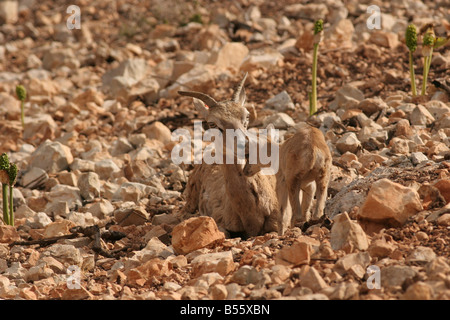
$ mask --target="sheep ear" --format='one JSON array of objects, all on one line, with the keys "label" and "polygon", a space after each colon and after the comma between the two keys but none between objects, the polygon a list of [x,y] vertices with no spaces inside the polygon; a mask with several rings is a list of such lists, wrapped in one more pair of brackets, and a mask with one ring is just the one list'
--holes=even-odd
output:
[{"label": "sheep ear", "polygon": [[246,98],[245,87],[244,89],[244,84],[246,80],[248,73],[245,73],[244,77],[243,78],[236,89],[233,97],[233,101],[240,104],[242,106],[244,106]]},{"label": "sheep ear", "polygon": [[206,119],[208,117],[209,113],[209,109],[205,104],[204,102],[196,98],[193,98],[193,102],[195,109],[199,112],[202,117]]},{"label": "sheep ear", "polygon": [[240,91],[238,98],[238,101],[237,102],[242,106],[244,106],[246,99],[246,95],[245,90],[243,87]]}]

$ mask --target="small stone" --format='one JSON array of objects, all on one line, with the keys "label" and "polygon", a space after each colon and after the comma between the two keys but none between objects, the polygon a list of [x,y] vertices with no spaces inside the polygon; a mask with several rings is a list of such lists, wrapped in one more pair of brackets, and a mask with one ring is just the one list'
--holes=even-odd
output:
[{"label": "small stone", "polygon": [[341,154],[345,153],[346,152],[356,153],[361,147],[361,143],[353,132],[349,132],[344,134],[341,138],[336,141],[336,147]]},{"label": "small stone", "polygon": [[23,138],[27,140],[27,141],[31,141],[35,143],[40,143],[48,139],[53,140],[55,137],[55,133],[57,129],[57,124],[50,115],[46,114],[37,115],[32,117],[25,117],[25,125],[24,129]]},{"label": "small stone", "polygon": [[393,225],[397,226],[402,225],[406,222],[409,217],[423,210],[419,195],[414,189],[406,187],[386,179],[381,179],[372,184],[371,188],[363,204],[360,208],[358,214],[360,218],[379,223],[384,223],[388,225]]},{"label": "small stone", "polygon": [[299,241],[295,241],[291,246],[285,246],[279,250],[275,257],[275,263],[278,264],[290,266],[296,265],[309,264],[310,260],[310,257],[312,249],[309,243]]},{"label": "small stone", "polygon": [[142,207],[137,206],[133,205],[134,206],[127,206],[120,208],[116,209],[113,214],[115,219],[119,225],[123,226],[136,225],[141,225],[146,222],[148,218],[148,214],[146,210]]},{"label": "small stone", "polygon": [[407,262],[418,262],[420,263],[429,262],[436,258],[436,255],[432,249],[427,247],[419,246],[417,248],[413,250],[409,256],[406,259]]},{"label": "small stone", "polygon": [[395,132],[395,136],[399,136],[410,137],[413,135],[413,131],[407,119],[401,119],[396,125]]},{"label": "small stone", "polygon": [[58,179],[58,180],[61,184],[77,187],[77,179],[76,175],[72,172],[62,171],[57,175]]},{"label": "small stone", "polygon": [[146,74],[147,70],[147,64],[145,60],[136,58],[132,59],[125,60],[116,68],[109,70],[105,72],[102,78],[102,82],[104,87],[112,86],[114,79],[120,78],[124,78],[129,86],[133,85],[144,78]]},{"label": "small stone", "polygon": [[332,249],[337,250],[341,249],[345,246],[350,245],[357,249],[362,251],[367,249],[369,245],[366,234],[361,227],[356,221],[352,221],[346,212],[336,216],[334,219],[334,223],[331,229],[330,240]]},{"label": "small stone", "polygon": [[221,47],[218,51],[213,53],[208,63],[215,65],[219,68],[226,69],[239,70],[240,67],[244,59],[248,54],[249,50],[243,43],[237,42],[228,42]]},{"label": "small stone", "polygon": [[376,32],[372,32],[370,38],[369,37],[369,42],[383,47],[392,49],[398,46],[399,42],[397,34],[391,32],[379,31],[374,31]]},{"label": "small stone", "polygon": [[331,292],[328,296],[330,300],[348,300],[358,296],[359,290],[358,291],[358,286],[356,283],[352,282],[353,283],[342,283],[333,288]]},{"label": "small stone", "polygon": [[54,244],[44,250],[41,254],[41,258],[48,256],[52,257],[66,266],[73,265],[82,266],[83,259],[81,255],[80,250],[76,248],[72,245],[58,244]]},{"label": "small stone", "polygon": [[69,209],[73,209],[77,206],[82,206],[82,200],[80,194],[80,189],[77,187],[73,187],[65,185],[55,185],[48,193],[48,199],[50,200],[46,206],[46,210],[51,208],[55,204],[61,202],[66,202],[69,208]]},{"label": "small stone", "polygon": [[10,243],[21,239],[15,227],[14,226],[6,225],[0,225],[0,243]]},{"label": "small stone", "polygon": [[150,125],[146,126],[142,129],[142,133],[144,133],[148,139],[155,139],[165,144],[169,143],[171,140],[172,134],[169,128],[162,123],[158,121],[156,121]]},{"label": "small stone", "polygon": [[356,253],[348,254],[340,258],[339,259],[336,263],[334,267],[334,270],[342,275],[346,273],[350,270],[350,268],[356,265],[361,265],[364,270],[369,264],[371,259],[369,253],[367,252],[360,252]]},{"label": "small stone", "polygon": [[74,227],[75,225],[72,221],[66,220],[62,220],[58,221],[52,222],[46,225],[43,232],[43,237],[48,238],[60,236],[68,234],[70,234],[70,228]]},{"label": "small stone", "polygon": [[200,275],[210,272],[216,272],[223,276],[227,275],[235,269],[235,265],[233,259],[231,251],[222,251],[224,252],[210,253],[202,254],[196,257],[191,261],[192,271],[193,277],[197,277]]},{"label": "small stone", "polygon": [[444,198],[447,204],[448,203],[450,202],[450,180],[446,179],[442,179],[442,180],[437,181],[433,186],[439,190],[439,192]]},{"label": "small stone", "polygon": [[435,121],[434,117],[433,116],[424,106],[420,105],[418,105],[412,112],[410,116],[410,121],[412,125],[422,125],[424,126],[429,125]]},{"label": "small stone", "polygon": [[19,15],[19,5],[18,1],[6,0],[8,1],[4,1],[0,2],[0,23],[3,24],[14,24],[18,21]]},{"label": "small stone", "polygon": [[64,291],[61,297],[62,300],[86,300],[91,299],[94,297],[87,289],[82,286],[80,286],[80,288],[69,289],[69,288]]},{"label": "small stone", "polygon": [[389,242],[387,242],[384,238],[382,239],[378,239],[374,241],[372,241],[368,249],[368,251],[371,257],[384,258],[389,256],[395,251],[396,247],[396,246]]},{"label": "small stone", "polygon": [[72,48],[59,48],[57,49],[51,49],[44,53],[42,61],[42,65],[44,69],[49,70],[56,69],[62,67],[67,67],[74,70],[80,68],[80,62],[75,55]]},{"label": "small stone", "polygon": [[254,284],[258,286],[256,287],[262,287],[257,285],[260,284],[263,279],[263,277],[262,273],[258,271],[255,267],[247,265],[244,265],[234,272],[230,280],[232,282],[238,283],[239,285],[243,285]]},{"label": "small stone", "polygon": [[73,161],[73,157],[70,148],[58,142],[53,142],[48,140],[43,143],[32,153],[29,165],[30,168],[35,167],[42,169],[48,173],[55,173],[59,172],[68,168]]},{"label": "small stone", "polygon": [[26,225],[28,225],[32,228],[38,229],[42,229],[43,228],[52,222],[52,221],[45,212],[39,212],[35,214],[32,219],[27,219]]},{"label": "small stone", "polygon": [[378,98],[367,98],[361,101],[360,101],[357,107],[357,109],[359,109],[363,111],[367,116],[369,116],[375,113],[388,108],[387,104],[382,100]]},{"label": "small stone", "polygon": [[280,112],[273,115],[266,117],[263,121],[264,128],[268,126],[266,125],[273,124],[275,129],[287,129],[295,125],[295,123],[291,117],[285,113]]},{"label": "small stone", "polygon": [[410,150],[409,144],[409,140],[404,139],[397,137],[393,137],[395,138],[392,138],[389,144],[390,149],[391,147],[391,152],[397,154],[409,154]]},{"label": "small stone", "polygon": [[364,98],[364,94],[361,90],[351,85],[347,84],[337,90],[336,94],[336,98],[330,104],[330,109],[334,111],[338,109],[339,108],[344,108],[349,102],[354,101],[355,103],[355,108]]},{"label": "small stone", "polygon": [[441,215],[438,219],[437,217],[436,223],[441,226],[450,226],[450,214],[448,213]]},{"label": "small stone", "polygon": [[118,176],[121,171],[120,169],[115,162],[111,159],[106,159],[95,162],[95,173],[97,173],[100,179],[107,180]]},{"label": "small stone", "polygon": [[184,255],[201,248],[217,246],[223,242],[225,238],[224,233],[218,230],[218,228],[214,220],[210,217],[203,216],[201,217],[194,217],[184,221],[176,226],[172,231],[172,245],[176,253]]},{"label": "small stone", "polygon": [[404,281],[408,279],[412,279],[417,273],[412,267],[406,266],[392,265],[394,266],[388,266],[381,269],[381,276],[380,274],[381,282],[381,288],[387,288],[391,287],[400,286],[404,283]]},{"label": "small stone", "polygon": [[97,173],[93,172],[89,172],[81,174],[78,180],[78,186],[80,190],[80,194],[83,199],[89,201],[91,201],[98,197],[100,197],[100,189],[101,187],[99,177]]},{"label": "small stone", "polygon": [[411,155],[411,162],[415,165],[417,165],[421,163],[429,160],[427,156],[421,152],[412,152]]},{"label": "small stone", "polygon": [[45,183],[49,178],[49,177],[45,170],[42,169],[37,167],[31,167],[22,177],[20,181],[20,184],[25,188],[34,189],[44,185]]},{"label": "small stone", "polygon": [[110,154],[113,156],[118,156],[129,152],[134,149],[133,148],[132,144],[125,138],[123,137],[121,137],[114,141],[112,146],[110,150]]},{"label": "small stone", "polygon": [[310,288],[313,292],[317,292],[327,287],[329,287],[328,286],[320,275],[318,271],[313,267],[309,267],[309,269],[306,273],[301,279],[300,282],[303,287],[305,287]]},{"label": "small stone", "polygon": [[289,95],[286,91],[283,91],[272,98],[271,98],[265,102],[265,107],[270,109],[274,109],[279,112],[284,112],[287,110],[293,110],[296,108],[295,107],[290,96]]},{"label": "small stone", "polygon": [[405,300],[431,300],[433,296],[433,289],[427,284],[423,282],[419,281],[409,286],[405,293],[403,294],[402,298]]},{"label": "small stone", "polygon": [[111,203],[111,202],[105,199],[101,199],[100,202],[96,202],[89,207],[88,211],[92,213],[93,216],[102,219],[110,215],[114,211],[114,207]]},{"label": "small stone", "polygon": [[209,292],[213,300],[224,300],[227,298],[228,292],[226,286],[223,284],[214,284],[214,285],[210,287]]},{"label": "small stone", "polygon": [[440,274],[444,274],[449,272],[450,271],[450,267],[448,263],[448,260],[444,257],[436,257],[436,258],[427,263],[425,267],[426,272],[428,276],[432,279],[436,277]]}]

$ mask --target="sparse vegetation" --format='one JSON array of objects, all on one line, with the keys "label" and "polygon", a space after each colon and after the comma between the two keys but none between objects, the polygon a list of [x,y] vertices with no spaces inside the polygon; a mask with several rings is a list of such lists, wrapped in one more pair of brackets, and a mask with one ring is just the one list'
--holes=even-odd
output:
[{"label": "sparse vegetation", "polygon": [[319,45],[323,38],[323,21],[324,20],[320,19],[315,22],[314,29],[314,48],[313,55],[312,78],[312,91],[310,95],[310,115],[316,114],[317,110],[317,67],[318,53],[318,49]]},{"label": "sparse vegetation", "polygon": [[16,94],[18,98],[21,102],[21,119],[22,127],[24,127],[25,126],[24,121],[24,103],[26,99],[27,95],[27,93],[25,87],[21,85],[18,85],[16,88]]},{"label": "sparse vegetation", "polygon": [[413,53],[416,51],[417,47],[417,32],[416,27],[414,24],[410,24],[407,28],[405,37],[406,39],[406,44],[409,50],[409,67],[410,71],[411,85],[412,95],[415,96],[417,95],[416,85],[415,80],[415,76],[413,58]]}]

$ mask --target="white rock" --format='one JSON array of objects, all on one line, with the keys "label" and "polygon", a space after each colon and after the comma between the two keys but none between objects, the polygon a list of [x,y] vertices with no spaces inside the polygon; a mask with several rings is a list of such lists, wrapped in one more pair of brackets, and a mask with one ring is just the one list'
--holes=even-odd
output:
[{"label": "white rock", "polygon": [[333,226],[331,230],[330,239],[331,246],[334,250],[338,250],[342,248],[348,244],[353,245],[357,249],[362,251],[367,249],[369,244],[365,233],[359,224],[355,221],[351,220],[346,212],[338,215],[334,218],[334,222]]},{"label": "white rock", "polygon": [[414,152],[412,153],[411,154],[411,162],[415,165],[417,165],[421,163],[422,162],[427,161],[429,160],[427,156],[421,152]]},{"label": "white rock", "polygon": [[113,81],[116,77],[122,77],[127,85],[130,86],[136,83],[144,78],[146,74],[147,70],[147,64],[145,60],[136,58],[134,59],[129,59],[122,62],[118,67],[108,71],[103,75],[102,80],[103,86],[107,87],[111,85]]},{"label": "white rock", "polygon": [[75,55],[71,48],[60,48],[56,49],[51,49],[44,53],[43,59],[42,61],[42,65],[44,69],[49,70],[56,69],[62,67],[67,67],[74,70],[80,68],[80,62]]},{"label": "white rock", "polygon": [[156,121],[151,124],[143,128],[142,131],[146,136],[147,138],[151,139],[155,139],[165,144],[170,142],[171,140],[172,134],[170,130],[167,126],[162,123],[158,121]]},{"label": "white rock", "polygon": [[438,120],[446,113],[450,112],[450,107],[443,102],[437,100],[433,100],[428,102],[424,105],[425,107],[436,120]]},{"label": "white rock", "polygon": [[106,180],[113,178],[118,177],[119,173],[121,173],[121,170],[117,165],[112,159],[106,159],[95,162],[95,171],[101,179]]},{"label": "white rock", "polygon": [[40,168],[44,170],[48,173],[56,173],[63,170],[67,169],[73,161],[73,157],[70,148],[58,142],[54,142],[47,140],[43,143],[32,153],[29,165],[30,168],[35,167]]},{"label": "white rock", "polygon": [[82,200],[80,194],[80,188],[64,185],[60,185],[60,184],[53,187],[48,194],[49,201],[47,204],[46,209],[49,209],[53,205],[58,202],[66,202],[69,208],[69,209],[73,209],[77,206],[82,206]]},{"label": "white rock", "polygon": [[412,112],[410,116],[410,121],[412,125],[421,125],[425,126],[430,124],[434,122],[435,120],[433,116],[424,106],[420,105],[418,105]]},{"label": "white rock", "polygon": [[218,68],[227,69],[229,68],[235,71],[239,70],[240,67],[244,59],[248,54],[249,50],[243,43],[237,42],[230,42],[223,45],[218,51],[213,53],[210,59],[209,63],[217,66]]},{"label": "white rock", "polygon": [[73,265],[81,266],[83,261],[81,254],[79,249],[72,245],[60,244],[54,244],[47,248],[41,253],[40,257],[41,259],[45,257],[51,256],[52,257],[66,266]]},{"label": "white rock", "polygon": [[76,157],[70,166],[70,169],[73,171],[87,172],[91,171],[95,171],[95,163],[94,161],[77,158]]},{"label": "white rock", "polygon": [[240,70],[245,71],[249,71],[260,68],[270,69],[271,67],[275,66],[284,59],[283,55],[274,49],[267,49],[265,50],[254,50],[249,53],[244,60],[241,65]]},{"label": "white rock", "polygon": [[268,124],[273,124],[276,130],[277,129],[286,129],[290,127],[295,125],[294,121],[290,116],[285,113],[280,112],[270,116],[266,117],[263,121],[264,127],[267,127]]},{"label": "white rock", "polygon": [[139,202],[142,198],[152,193],[158,194],[157,188],[143,184],[139,183],[131,182],[126,182],[121,185],[115,193],[113,197],[114,200],[129,201]]},{"label": "white rock", "polygon": [[344,134],[341,138],[336,141],[336,147],[341,154],[343,154],[346,152],[356,153],[361,147],[361,143],[353,132],[349,132]]},{"label": "white rock", "polygon": [[355,108],[359,103],[361,101],[364,99],[364,95],[362,91],[351,85],[347,84],[342,87],[343,88],[338,89],[336,93],[336,97],[330,104],[330,109],[334,111],[338,109],[339,108],[343,108],[349,103],[353,103]]},{"label": "white rock", "polygon": [[3,24],[13,24],[17,22],[18,20],[18,1],[8,0],[6,1],[1,1],[0,4],[0,23]]},{"label": "white rock", "polygon": [[101,187],[99,177],[97,173],[93,172],[89,172],[81,174],[78,180],[78,187],[80,190],[80,194],[82,198],[88,201],[94,200],[95,198],[100,197],[100,189]]},{"label": "white rock", "polygon": [[25,187],[26,188],[33,189],[43,185],[48,179],[49,177],[45,170],[42,169],[37,167],[31,167],[22,177],[20,181],[21,186]]},{"label": "white rock", "polygon": [[40,135],[47,138],[52,139],[54,135],[57,128],[57,124],[49,114],[41,114],[31,117],[25,117],[25,122],[24,133],[23,135],[24,139],[28,140],[33,137]]},{"label": "white rock", "polygon": [[52,222],[52,221],[45,212],[37,212],[32,218],[28,218],[26,224],[32,228],[38,229],[42,229],[43,228]]},{"label": "white rock", "polygon": [[114,211],[114,207],[111,203],[111,202],[105,199],[101,199],[100,202],[96,202],[91,206],[89,207],[88,212],[91,212],[93,216],[102,219],[110,215]]},{"label": "white rock", "polygon": [[287,110],[293,110],[296,108],[295,107],[290,96],[289,95],[286,91],[282,91],[282,92],[273,97],[266,101],[265,106],[265,107],[270,109],[274,109],[280,112],[283,112]]}]

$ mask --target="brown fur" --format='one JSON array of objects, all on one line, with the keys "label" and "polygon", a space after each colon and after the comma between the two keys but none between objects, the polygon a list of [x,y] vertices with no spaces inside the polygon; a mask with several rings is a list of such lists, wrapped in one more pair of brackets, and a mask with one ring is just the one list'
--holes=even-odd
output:
[{"label": "brown fur", "polygon": [[[278,230],[279,210],[279,205],[276,193],[276,181],[275,176],[266,176],[258,173],[248,178],[243,172],[243,164],[214,164],[210,165],[203,163],[196,166],[191,174],[185,191],[186,201],[184,212],[193,213],[198,209],[201,215],[211,216],[222,230],[242,233],[246,236],[254,236]],[[222,130],[229,129],[238,129],[246,132],[248,123],[248,111],[244,108],[245,94],[243,88],[244,78],[231,101],[216,102],[208,96],[194,92],[180,92],[180,94],[194,97],[194,105],[202,117]],[[223,145],[226,146],[225,135],[223,135]],[[205,101],[212,105],[205,108]],[[224,149],[224,157],[227,151]]]},{"label": "brown fur", "polygon": [[[288,226],[294,224],[296,217],[301,216],[301,221],[304,222],[310,220],[310,210],[313,198],[315,193],[317,201],[316,207],[312,216],[313,220],[317,220],[323,215],[323,211],[327,195],[327,189],[329,181],[332,162],[332,157],[323,135],[319,129],[309,126],[305,126],[298,129],[296,133],[280,145],[279,153],[280,159],[278,172],[276,176],[277,180],[276,188],[279,202],[281,207],[281,212],[279,225],[281,235],[285,231]],[[258,173],[265,166],[261,164],[251,164],[247,162],[244,168],[244,172],[248,177]],[[288,198],[292,211],[289,208],[287,200]],[[302,204],[300,204],[300,194],[302,197]],[[274,143],[268,139],[267,139],[268,143]]]}]

